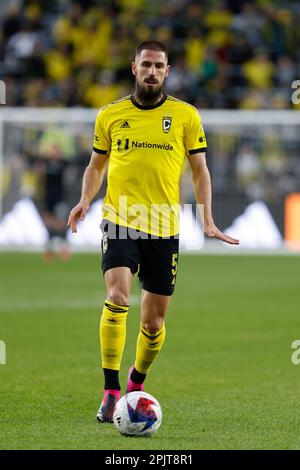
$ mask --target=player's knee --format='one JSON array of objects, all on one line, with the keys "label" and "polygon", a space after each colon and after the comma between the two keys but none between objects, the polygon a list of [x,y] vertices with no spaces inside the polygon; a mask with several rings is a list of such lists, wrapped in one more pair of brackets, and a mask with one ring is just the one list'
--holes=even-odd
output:
[{"label": "player's knee", "polygon": [[128,293],[121,290],[113,289],[112,288],[109,292],[108,296],[108,300],[116,305],[120,305],[121,306],[125,305],[129,305],[130,301],[130,298]]},{"label": "player's knee", "polygon": [[150,333],[148,334],[154,335],[162,328],[152,326],[147,323],[148,324],[146,324],[142,327]]},{"label": "player's knee", "polygon": [[142,322],[142,327],[146,330],[151,334],[154,334],[161,330],[162,326],[163,328],[164,316],[159,316],[147,321],[148,322]]},{"label": "player's knee", "polygon": [[148,323],[142,324],[142,327],[149,332],[149,334],[154,335],[159,331],[160,331],[163,325],[163,322],[159,323],[152,323],[146,322]]},{"label": "player's knee", "polygon": [[142,327],[147,330],[150,334],[154,334],[158,332],[163,327],[164,319],[166,314],[166,310],[165,306],[161,305],[152,305],[150,311],[148,312],[144,310],[144,314],[142,318]]}]

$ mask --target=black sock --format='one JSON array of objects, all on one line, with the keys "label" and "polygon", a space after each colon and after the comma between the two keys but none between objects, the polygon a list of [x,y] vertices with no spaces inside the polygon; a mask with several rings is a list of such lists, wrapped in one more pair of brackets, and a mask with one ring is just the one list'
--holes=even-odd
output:
[{"label": "black sock", "polygon": [[106,368],[103,369],[105,381],[104,389],[106,390],[109,389],[115,390],[119,390],[121,389],[119,381],[119,372],[118,370],[104,369]]},{"label": "black sock", "polygon": [[143,374],[139,372],[134,368],[131,374],[131,379],[134,383],[138,384],[142,384],[144,381],[146,377],[146,374]]}]

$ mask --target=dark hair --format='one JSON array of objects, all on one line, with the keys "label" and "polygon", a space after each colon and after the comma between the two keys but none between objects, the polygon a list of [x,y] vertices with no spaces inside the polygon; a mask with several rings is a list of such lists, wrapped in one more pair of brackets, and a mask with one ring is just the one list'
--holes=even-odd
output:
[{"label": "dark hair", "polygon": [[158,41],[154,40],[147,40],[149,41],[145,41],[139,44],[137,48],[136,47],[135,56],[136,56],[142,52],[142,50],[148,49],[149,50],[156,51],[160,51],[165,53],[167,59],[168,57],[168,51],[165,45],[162,43]]}]

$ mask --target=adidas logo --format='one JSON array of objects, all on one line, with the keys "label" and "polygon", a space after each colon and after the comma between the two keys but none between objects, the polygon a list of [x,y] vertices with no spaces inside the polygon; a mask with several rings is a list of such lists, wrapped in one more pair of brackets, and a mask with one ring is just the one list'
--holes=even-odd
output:
[{"label": "adidas logo", "polygon": [[120,128],[130,128],[131,127],[128,122],[127,120],[125,121],[124,121],[122,125],[121,124]]}]

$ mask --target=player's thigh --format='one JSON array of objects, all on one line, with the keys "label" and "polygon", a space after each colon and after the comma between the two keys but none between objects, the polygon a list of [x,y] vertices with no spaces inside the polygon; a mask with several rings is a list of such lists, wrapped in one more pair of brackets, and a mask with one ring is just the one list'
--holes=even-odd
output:
[{"label": "player's thigh", "polygon": [[139,277],[142,283],[142,288],[149,293],[165,296],[171,296],[174,291],[177,273],[178,260],[179,244],[178,238],[172,238],[170,239],[155,239],[141,240],[140,243],[141,260],[140,265]]},{"label": "player's thigh", "polygon": [[130,294],[133,275],[132,274],[130,268],[121,266],[108,269],[104,274],[104,278],[106,286],[107,294],[107,299],[117,305],[130,305]]},{"label": "player's thigh", "polygon": [[172,297],[170,296],[155,294],[142,289],[141,312],[141,322],[143,327],[153,333],[161,329],[162,325],[170,303]]}]

